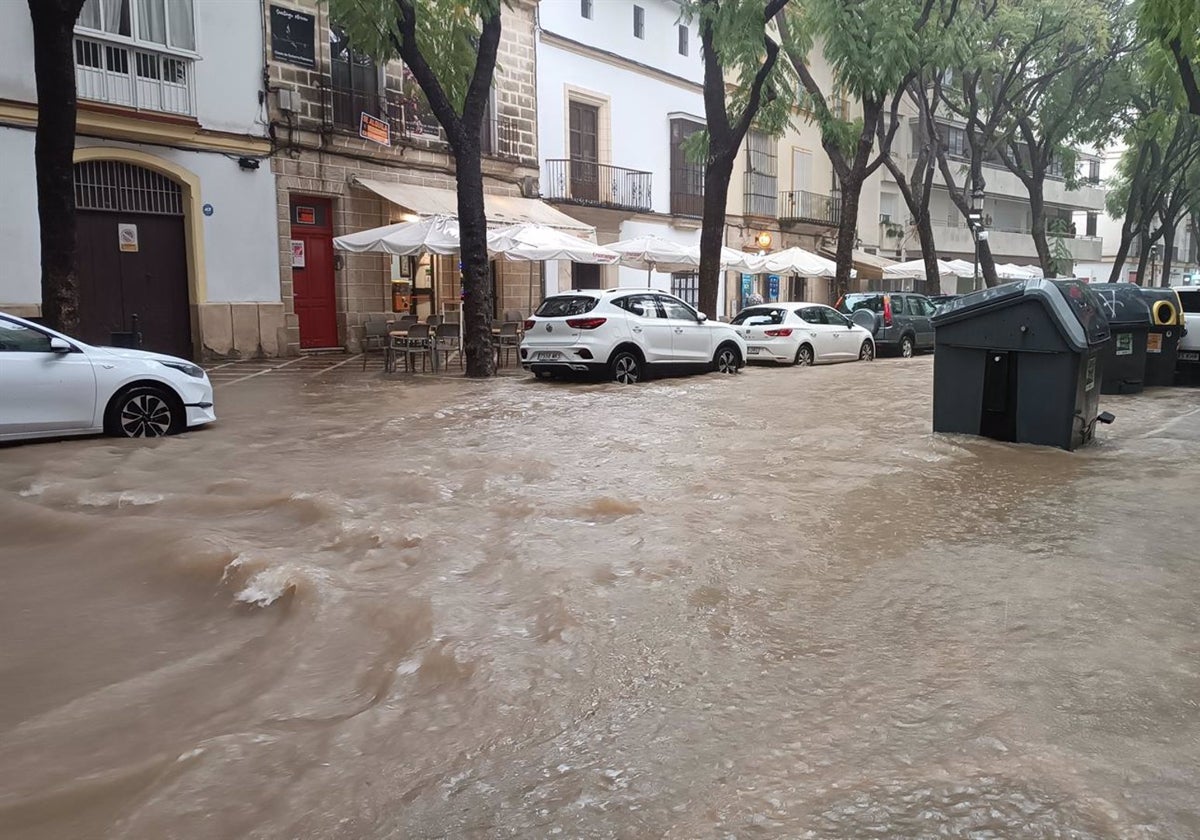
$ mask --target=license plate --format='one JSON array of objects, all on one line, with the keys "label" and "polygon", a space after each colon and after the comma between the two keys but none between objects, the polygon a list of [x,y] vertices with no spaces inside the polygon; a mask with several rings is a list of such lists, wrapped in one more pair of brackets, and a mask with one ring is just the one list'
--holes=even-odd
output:
[{"label": "license plate", "polygon": [[1177,358],[1187,361],[1200,361],[1200,352],[1180,352]]},{"label": "license plate", "polygon": [[534,361],[544,361],[557,360],[561,358],[561,354],[556,351],[540,351],[536,353],[535,352]]},{"label": "license plate", "polygon": [[755,355],[761,353],[762,349],[757,347],[747,347],[748,354]]}]

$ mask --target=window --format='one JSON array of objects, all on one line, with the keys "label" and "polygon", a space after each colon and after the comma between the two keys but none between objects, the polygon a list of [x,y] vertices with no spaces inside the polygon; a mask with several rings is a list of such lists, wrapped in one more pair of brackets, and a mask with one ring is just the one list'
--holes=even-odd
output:
[{"label": "window", "polygon": [[835,326],[844,327],[850,326],[850,321],[845,316],[833,309],[828,307],[821,307],[821,314],[826,324]]},{"label": "window", "polygon": [[698,273],[676,273],[672,275],[671,290],[672,294],[698,309],[699,283]]},{"label": "window", "polygon": [[379,91],[379,72],[373,59],[368,55],[354,50],[345,32],[338,26],[330,25],[331,85],[333,104],[333,120],[335,126],[357,131],[362,112],[378,117],[380,110]]},{"label": "window", "polygon": [[671,120],[670,134],[671,152],[671,214],[697,216],[703,216],[704,176],[704,164],[691,159],[685,151],[685,145],[693,135],[704,130],[704,126],[697,122],[682,118]]},{"label": "window", "polygon": [[664,295],[658,295],[657,298],[664,312],[667,319],[697,322],[699,320],[695,312],[680,300]]},{"label": "window", "polygon": [[600,169],[598,165],[599,137],[599,107],[571,100],[568,105],[568,124],[570,167],[570,197],[577,201],[598,202],[600,198]]},{"label": "window", "polygon": [[822,311],[820,307],[808,307],[797,312],[806,323],[819,325],[825,323],[824,319],[822,316]]},{"label": "window", "polygon": [[593,17],[593,0],[581,0],[580,7],[582,17],[591,20]]},{"label": "window", "polygon": [[777,168],[776,153],[773,139],[765,133],[757,130],[751,130],[747,136],[747,165],[745,187],[745,214],[750,215],[772,217],[776,216],[777,190]]},{"label": "window", "polygon": [[596,298],[589,296],[560,295],[545,299],[535,313],[535,317],[555,318],[576,316],[585,314],[595,308],[597,302]]},{"label": "window", "polygon": [[78,18],[78,28],[134,39],[138,42],[194,52],[196,48],[194,21],[193,0],[86,0]]},{"label": "window", "polygon": [[1086,218],[1086,236],[1093,237],[1097,236],[1098,218],[1098,214],[1093,212],[1088,212]]},{"label": "window", "polygon": [[966,132],[964,128],[952,126],[942,126],[943,141],[948,155],[954,157],[963,158],[967,156],[967,144]]},{"label": "window", "polygon": [[782,324],[786,317],[786,312],[783,308],[758,306],[746,309],[739,313],[730,322],[735,325],[743,325],[766,324],[775,325]]},{"label": "window", "polygon": [[907,297],[907,310],[909,315],[918,316],[922,316],[926,314],[922,306],[920,298],[914,297]]},{"label": "window", "polygon": [[18,323],[4,319],[0,319],[0,351],[15,352],[51,352],[49,335]]},{"label": "window", "polygon": [[635,38],[644,39],[645,33],[644,8],[640,6],[634,5],[633,10],[634,34]]},{"label": "window", "polygon": [[1098,184],[1100,180],[1100,161],[1096,160],[1090,160],[1088,163],[1088,182],[1092,184]]},{"label": "window", "polygon": [[681,56],[688,56],[689,52],[689,31],[687,26],[682,24],[678,26],[678,51]]},{"label": "window", "polygon": [[663,318],[663,316],[659,309],[655,296],[646,294],[633,295],[616,300],[613,304],[640,318],[653,319]]}]

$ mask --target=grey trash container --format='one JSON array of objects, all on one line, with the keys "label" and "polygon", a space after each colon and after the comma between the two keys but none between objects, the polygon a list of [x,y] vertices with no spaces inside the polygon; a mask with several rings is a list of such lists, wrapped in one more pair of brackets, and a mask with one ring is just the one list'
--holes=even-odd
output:
[{"label": "grey trash container", "polygon": [[1147,345],[1151,324],[1150,307],[1139,286],[1131,283],[1090,284],[1089,288],[1101,299],[1111,332],[1111,340],[1104,352],[1104,374],[1101,384],[1101,394],[1136,394],[1142,391],[1146,383]]},{"label": "grey trash container", "polygon": [[933,418],[933,431],[978,435],[1006,441],[1055,446],[1071,450],[1093,439],[1098,414],[1103,351],[1109,339],[1109,327],[1100,301],[1084,283],[1073,280],[1027,280],[1003,285],[962,296],[946,304],[933,318],[936,331]]}]

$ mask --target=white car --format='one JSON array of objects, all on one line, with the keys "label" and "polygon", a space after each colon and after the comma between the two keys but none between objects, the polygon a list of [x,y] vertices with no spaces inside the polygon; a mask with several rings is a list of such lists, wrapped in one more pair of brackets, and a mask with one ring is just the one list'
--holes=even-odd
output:
[{"label": "white car", "polygon": [[761,360],[787,364],[806,365],[855,360],[873,360],[875,356],[875,341],[870,331],[850,321],[846,316],[829,306],[805,302],[781,302],[754,306],[741,311],[731,322],[745,340],[749,361]]},{"label": "white car", "polygon": [[678,298],[655,289],[620,288],[603,290],[578,290],[547,297],[532,318],[527,321],[519,353],[524,367],[542,379],[569,371],[600,373],[626,385],[641,381],[668,368],[716,370],[725,373],[736,373],[746,361],[746,344],[731,325],[712,321]]},{"label": "white car", "polygon": [[1175,288],[1180,300],[1183,312],[1182,316],[1183,333],[1179,342],[1177,370],[1181,368],[1200,370],[1200,286],[1181,286]]},{"label": "white car", "polygon": [[183,359],[139,350],[93,347],[21,318],[0,313],[0,441],[101,433],[130,437],[157,437],[214,422],[213,389],[203,368]]}]

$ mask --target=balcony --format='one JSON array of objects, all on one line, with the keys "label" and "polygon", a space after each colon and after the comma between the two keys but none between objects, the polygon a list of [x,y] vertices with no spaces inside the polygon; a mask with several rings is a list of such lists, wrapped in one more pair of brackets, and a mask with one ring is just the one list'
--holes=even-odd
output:
[{"label": "balcony", "polygon": [[[1031,233],[1027,230],[988,228],[988,242],[994,256],[1002,263],[1014,260],[1037,261],[1037,254]],[[933,223],[934,239],[939,255],[944,257],[958,255],[969,259],[974,251],[974,243],[971,231],[959,219],[952,224],[934,218]],[[1067,234],[1058,237],[1075,262],[1095,262],[1101,260],[1102,240],[1098,237]],[[1050,234],[1052,253],[1055,246],[1056,234]]]},{"label": "balcony", "polygon": [[195,95],[193,85],[193,59],[141,46],[135,47],[82,36],[75,36],[75,58],[77,95],[81,99],[140,110],[195,117]]},{"label": "balcony", "polygon": [[581,160],[553,159],[544,162],[545,170],[542,185],[542,197],[548,200],[581,205],[638,212],[649,211],[652,206],[651,185],[652,173]]},{"label": "balcony", "polygon": [[781,222],[800,222],[832,227],[838,227],[841,219],[841,195],[823,195],[806,191],[785,191],[779,195],[779,218]]},{"label": "balcony", "polygon": [[703,216],[704,202],[704,168],[697,166],[672,167],[671,172],[670,211],[672,215],[686,216],[699,218]]}]

